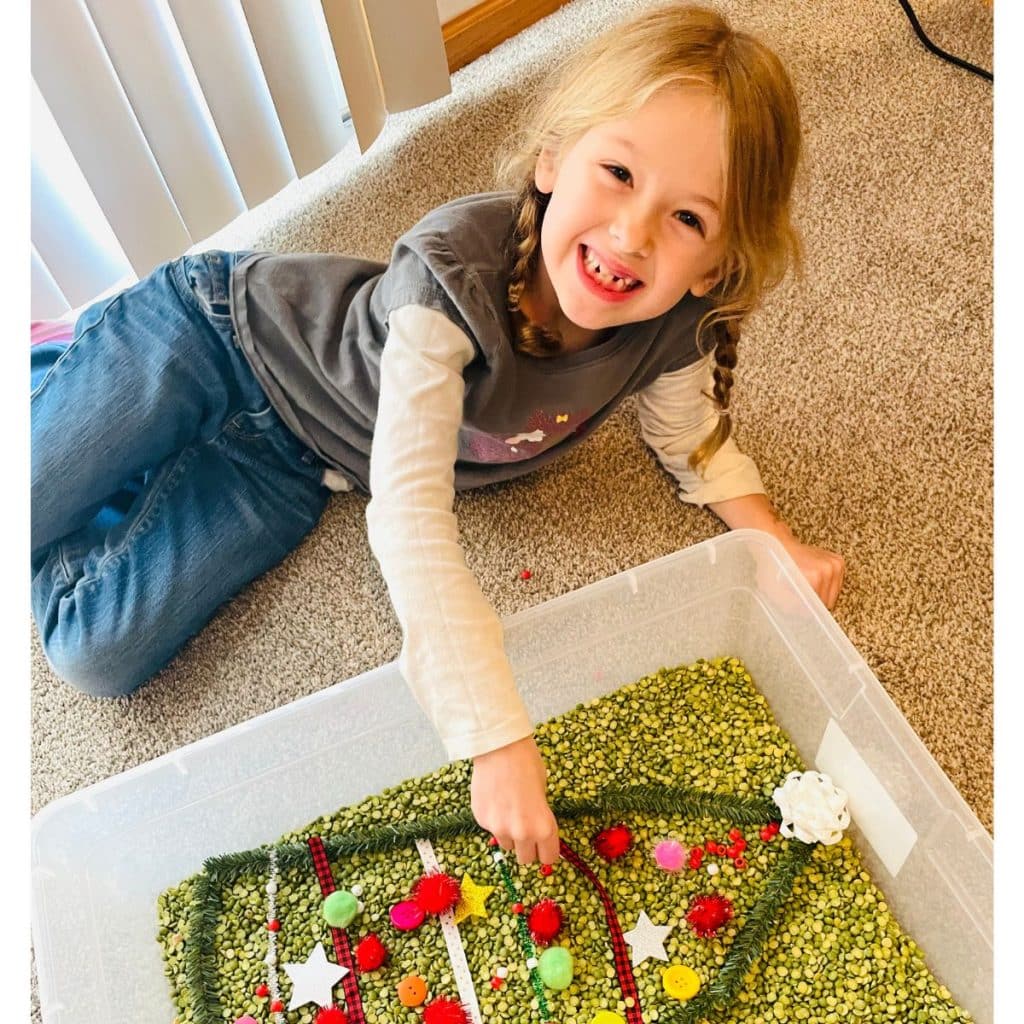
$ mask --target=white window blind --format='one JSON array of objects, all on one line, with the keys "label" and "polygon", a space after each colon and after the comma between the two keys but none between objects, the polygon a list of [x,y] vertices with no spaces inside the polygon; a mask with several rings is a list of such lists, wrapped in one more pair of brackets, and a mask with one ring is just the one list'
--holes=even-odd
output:
[{"label": "white window blind", "polygon": [[58,317],[115,287],[125,287],[326,162],[340,150],[354,128],[362,152],[376,139],[387,115],[443,96],[451,90],[437,7],[429,0],[114,0],[32,0],[32,319]]}]

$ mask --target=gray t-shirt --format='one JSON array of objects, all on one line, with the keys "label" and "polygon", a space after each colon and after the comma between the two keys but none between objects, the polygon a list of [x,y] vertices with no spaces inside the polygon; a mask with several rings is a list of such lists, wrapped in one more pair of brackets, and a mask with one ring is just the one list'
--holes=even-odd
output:
[{"label": "gray t-shirt", "polygon": [[299,439],[368,493],[370,454],[379,395],[380,361],[391,312],[410,303],[439,310],[471,339],[477,354],[464,370],[465,392],[454,484],[460,490],[515,478],[547,464],[587,438],[627,396],[661,376],[699,360],[695,328],[709,305],[689,294],[661,317],[619,327],[599,344],[579,352],[541,359],[515,351],[512,321],[506,307],[515,194],[506,192],[469,196],[444,204],[425,216],[396,242],[390,264],[335,254],[253,254],[236,264],[231,281],[231,308],[240,344],[275,409]]}]

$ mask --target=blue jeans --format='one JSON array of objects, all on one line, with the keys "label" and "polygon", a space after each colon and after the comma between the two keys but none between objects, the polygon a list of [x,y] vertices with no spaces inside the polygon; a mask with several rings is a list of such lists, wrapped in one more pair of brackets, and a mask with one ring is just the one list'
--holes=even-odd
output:
[{"label": "blue jeans", "polygon": [[43,344],[32,350],[31,442],[32,446],[32,607],[47,658],[57,674],[90,695],[124,696],[151,677],[244,585],[283,559],[317,523],[331,493],[322,485],[323,462],[291,433],[274,411],[237,344],[228,305],[229,274],[239,255],[215,251],[163,264],[134,287],[90,307],[77,321],[72,342]]}]

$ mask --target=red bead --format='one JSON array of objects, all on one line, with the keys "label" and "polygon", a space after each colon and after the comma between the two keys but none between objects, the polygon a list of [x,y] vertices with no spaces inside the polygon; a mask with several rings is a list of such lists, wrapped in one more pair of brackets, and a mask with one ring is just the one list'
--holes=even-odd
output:
[{"label": "red bead", "polygon": [[280,923],[277,919],[273,919],[268,922],[266,927],[270,931],[275,932],[279,931],[280,927]]},{"label": "red bead", "polygon": [[523,580],[529,580],[532,576],[532,572],[528,569],[523,569],[520,574],[520,578]]},{"label": "red bead", "polygon": [[522,914],[524,911],[524,904],[521,902],[517,902],[513,904],[512,910],[516,914]]},{"label": "red bead", "polygon": [[549,876],[553,873],[553,869],[552,865],[548,864],[542,864],[539,870],[541,875],[545,877]]},{"label": "red bead", "polygon": [[492,989],[496,990],[500,989],[503,983],[503,979],[496,976],[491,979],[490,985],[491,984]]},{"label": "red bead", "polygon": [[742,832],[737,828],[732,828],[729,833],[729,838],[735,842],[736,841],[742,838]]},{"label": "red bead", "polygon": [[741,852],[747,848],[748,844],[747,839],[741,837],[734,842],[734,847]]},{"label": "red bead", "polygon": [[265,984],[261,984],[256,987],[255,991],[255,995],[259,998],[264,998],[269,995],[269,987]]},{"label": "red bead", "polygon": [[270,1013],[280,1013],[284,1011],[284,1003],[279,999],[273,1002],[270,1007]]},{"label": "red bead", "polygon": [[725,855],[732,859],[734,859],[739,856],[740,852],[739,848],[735,845],[730,845],[725,851]]},{"label": "red bead", "polygon": [[492,847],[497,846],[499,841],[496,837],[492,836],[488,839],[488,845]]},{"label": "red bead", "polygon": [[767,842],[771,841],[773,834],[767,827],[762,827],[759,832],[759,835],[762,841]]},{"label": "red bead", "polygon": [[748,862],[742,857],[737,857],[733,859],[734,867],[738,870],[745,870],[748,866]]}]

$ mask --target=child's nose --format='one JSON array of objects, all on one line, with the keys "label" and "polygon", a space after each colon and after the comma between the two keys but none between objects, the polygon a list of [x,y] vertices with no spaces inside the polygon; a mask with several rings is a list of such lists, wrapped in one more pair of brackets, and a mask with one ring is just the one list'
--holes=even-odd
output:
[{"label": "child's nose", "polygon": [[631,205],[620,209],[609,229],[610,236],[623,255],[647,256],[651,246],[652,234],[646,213]]}]

